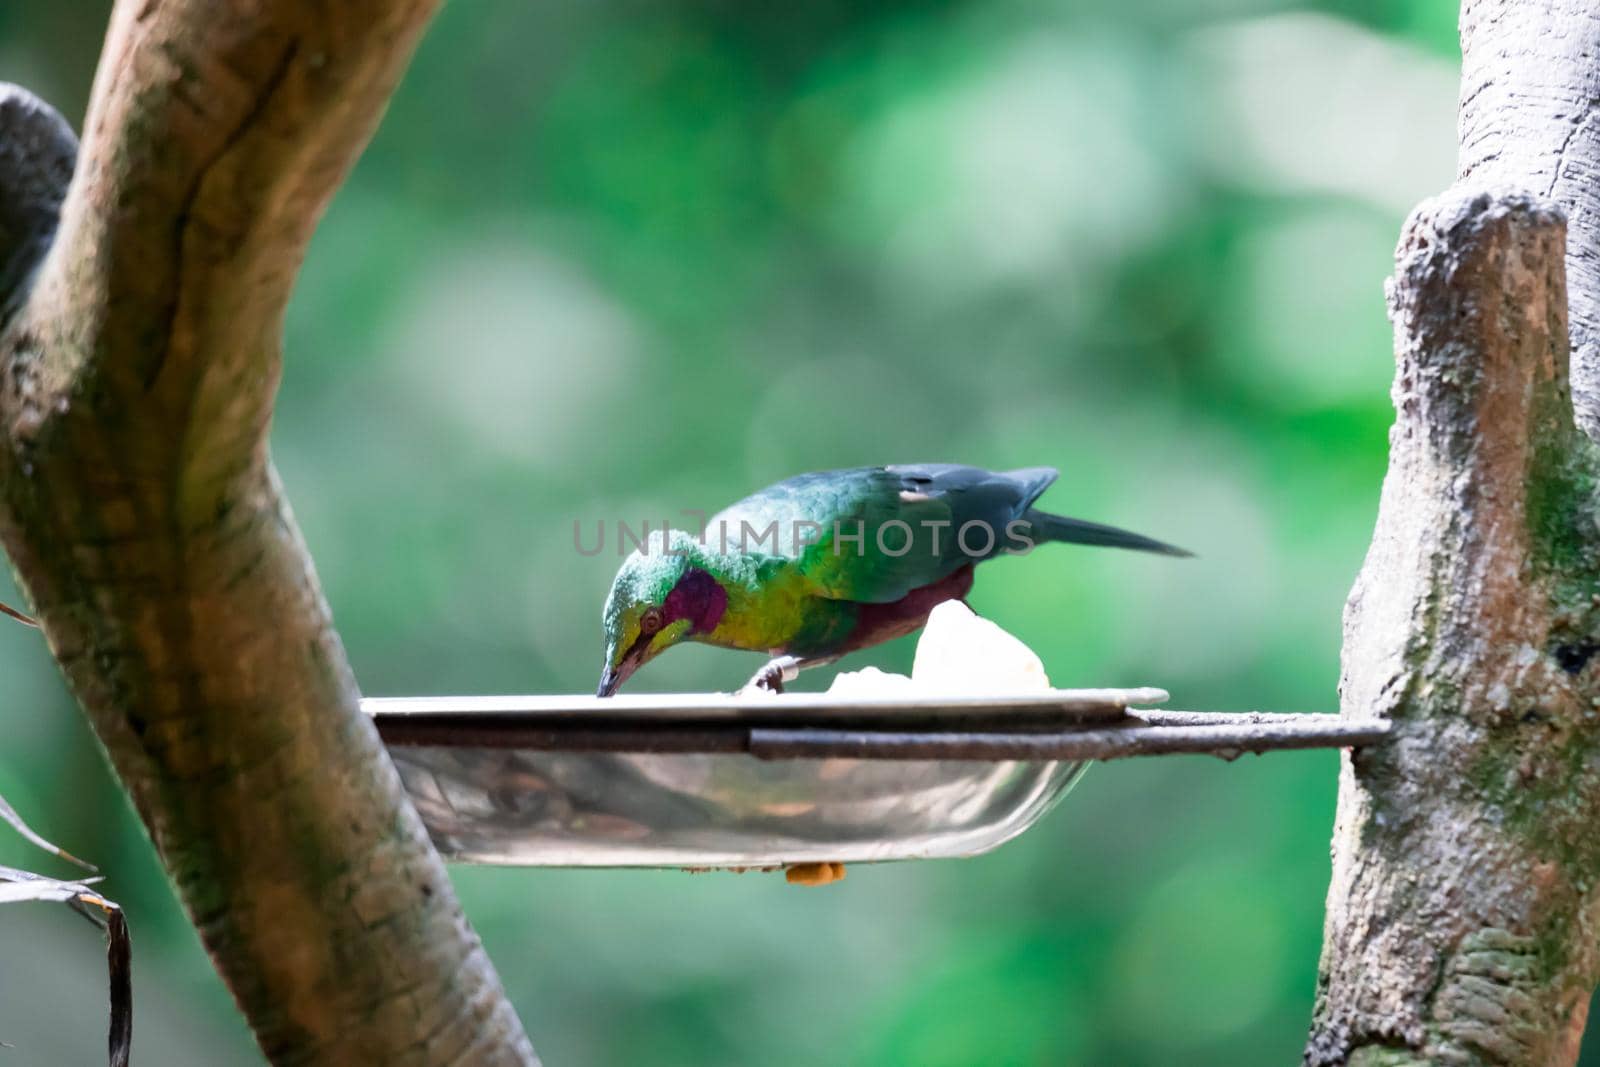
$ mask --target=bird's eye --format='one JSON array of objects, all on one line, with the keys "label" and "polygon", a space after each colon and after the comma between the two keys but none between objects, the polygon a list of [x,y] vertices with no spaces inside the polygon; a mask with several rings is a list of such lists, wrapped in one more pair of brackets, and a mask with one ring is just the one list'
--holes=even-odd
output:
[{"label": "bird's eye", "polygon": [[652,635],[659,631],[663,622],[662,614],[659,609],[651,608],[642,615],[640,621],[640,630],[645,635]]}]

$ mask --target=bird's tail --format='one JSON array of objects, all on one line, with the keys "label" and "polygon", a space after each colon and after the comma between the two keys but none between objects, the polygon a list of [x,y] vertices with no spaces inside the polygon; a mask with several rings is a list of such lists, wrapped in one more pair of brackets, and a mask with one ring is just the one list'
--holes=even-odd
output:
[{"label": "bird's tail", "polygon": [[1181,557],[1193,557],[1192,552],[1136,533],[1110,526],[1029,509],[1023,517],[1031,526],[1033,539],[1037,542],[1054,541],[1088,545],[1115,547]]}]

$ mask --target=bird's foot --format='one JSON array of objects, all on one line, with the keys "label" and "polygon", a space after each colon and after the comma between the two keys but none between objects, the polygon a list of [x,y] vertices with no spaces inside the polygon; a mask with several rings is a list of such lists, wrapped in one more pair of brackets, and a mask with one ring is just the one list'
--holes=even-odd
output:
[{"label": "bird's foot", "polygon": [[796,679],[803,663],[798,657],[786,655],[774,658],[755,673],[746,685],[739,690],[741,694],[753,691],[764,691],[776,694],[782,693],[784,684]]}]

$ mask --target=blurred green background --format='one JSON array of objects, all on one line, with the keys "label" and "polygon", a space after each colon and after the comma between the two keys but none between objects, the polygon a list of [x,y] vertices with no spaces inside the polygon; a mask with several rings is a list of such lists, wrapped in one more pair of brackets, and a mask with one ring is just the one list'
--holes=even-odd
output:
[{"label": "blurred green background", "polygon": [[[1452,180],[1458,55],[1452,4],[1159,0],[749,4],[720,0],[484,0],[445,7],[369,150],[317,233],[291,311],[274,450],[364,691],[370,694],[592,692],[599,666],[598,610],[617,558],[574,552],[573,521],[662,519],[687,506],[711,510],[786,474],[843,464],[931,460],[1061,468],[1049,505],[1190,546],[1197,562],[1062,548],[985,567],[974,605],[1037,648],[1057,685],[1164,685],[1183,709],[1333,710],[1342,604],[1369,540],[1385,458],[1391,355],[1381,289],[1403,214]],[[770,875],[453,869],[464,902],[551,1067],[639,1064],[1283,1064],[1298,1061],[1314,990],[1338,760],[1316,752],[1239,761],[1161,759],[1096,768],[1059,810],[1023,839],[975,861],[854,868],[842,886],[801,891]],[[100,864],[131,916],[136,960],[136,1060],[145,1064],[255,1063],[257,1056],[36,634],[8,626],[0,634],[9,710],[0,721],[0,791],[50,836]],[[103,960],[92,930],[60,908],[0,908],[0,1065],[103,1062]],[[0,9],[0,72],[81,117],[107,14],[103,3],[9,0]],[[728,688],[746,678],[757,658],[691,648],[650,666],[634,688]],[[851,661],[908,668],[905,641]],[[0,863],[49,865],[1,833]]]}]

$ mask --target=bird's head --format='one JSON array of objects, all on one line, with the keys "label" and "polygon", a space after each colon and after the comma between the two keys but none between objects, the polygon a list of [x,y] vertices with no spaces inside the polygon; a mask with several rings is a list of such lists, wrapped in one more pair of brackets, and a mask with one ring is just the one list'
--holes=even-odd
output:
[{"label": "bird's head", "polygon": [[695,539],[682,531],[673,530],[654,534],[624,561],[614,580],[603,610],[605,658],[597,696],[611,696],[639,667],[672,646],[714,630],[727,606],[727,591],[705,567]]}]

